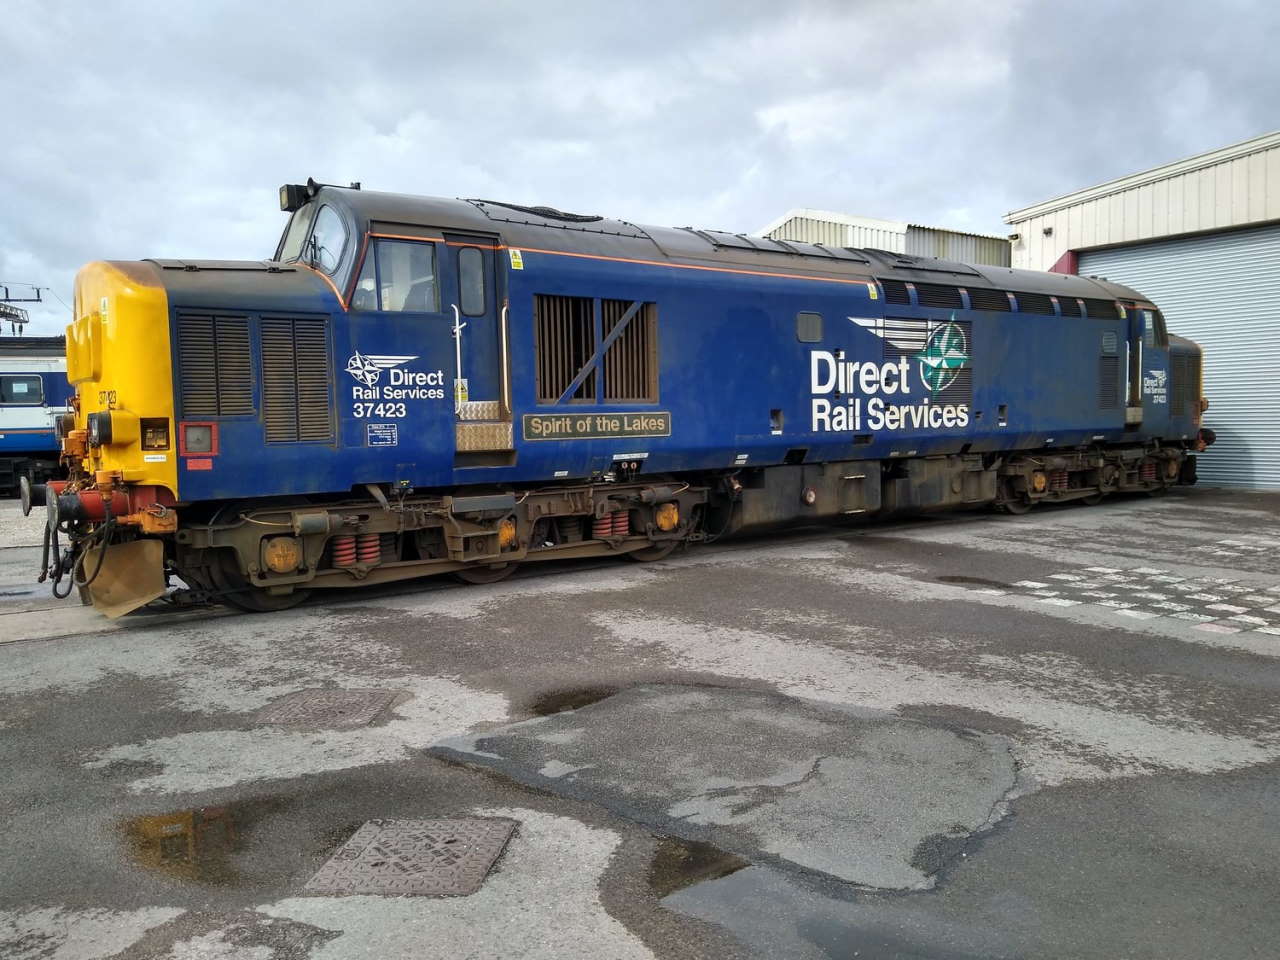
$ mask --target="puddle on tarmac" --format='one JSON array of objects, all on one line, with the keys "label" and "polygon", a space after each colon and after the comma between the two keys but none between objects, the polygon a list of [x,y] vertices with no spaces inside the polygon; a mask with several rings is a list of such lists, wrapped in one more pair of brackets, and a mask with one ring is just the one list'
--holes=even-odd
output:
[{"label": "puddle on tarmac", "polygon": [[619,692],[619,687],[585,687],[544,693],[533,700],[529,709],[537,716],[545,716],[578,709],[595,703]]},{"label": "puddle on tarmac", "polygon": [[945,583],[992,587],[995,588],[1008,588],[1010,584],[1003,582],[984,578],[960,575],[948,575],[938,577],[937,581]]},{"label": "puddle on tarmac", "polygon": [[702,883],[726,877],[750,865],[749,861],[704,842],[686,840],[670,837],[662,837],[650,866],[648,881],[654,896],[660,900],[680,890]]},{"label": "puddle on tarmac", "polygon": [[[220,806],[205,806],[140,816],[120,823],[130,860],[135,866],[164,875],[175,880],[202,885],[239,887],[269,881],[274,874],[291,869],[283,862],[300,850],[269,852],[261,837],[254,837],[262,821],[275,817],[292,824],[293,797],[273,796]],[[318,839],[322,847],[332,848],[344,841],[351,831],[344,827]],[[303,841],[308,846],[317,839],[312,834]],[[273,834],[278,831],[267,825]]]}]

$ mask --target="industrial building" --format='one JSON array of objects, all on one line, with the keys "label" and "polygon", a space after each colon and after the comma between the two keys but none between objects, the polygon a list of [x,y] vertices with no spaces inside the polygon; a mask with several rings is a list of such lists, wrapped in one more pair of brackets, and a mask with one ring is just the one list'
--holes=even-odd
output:
[{"label": "industrial building", "polygon": [[1207,484],[1280,489],[1280,302],[1280,131],[1015,210],[1004,217],[1012,231],[1012,266],[1102,277],[1134,287],[1159,304],[1171,331],[1199,342],[1205,350],[1203,390],[1211,405],[1203,421],[1217,433],[1218,443],[1200,462],[1200,478]]},{"label": "industrial building", "polygon": [[1000,266],[1010,266],[1010,245],[1005,238],[942,229],[901,222],[803,208],[793,209],[758,231],[759,235],[778,240],[813,243],[836,247],[870,248],[919,256],[937,257],[969,263]]}]

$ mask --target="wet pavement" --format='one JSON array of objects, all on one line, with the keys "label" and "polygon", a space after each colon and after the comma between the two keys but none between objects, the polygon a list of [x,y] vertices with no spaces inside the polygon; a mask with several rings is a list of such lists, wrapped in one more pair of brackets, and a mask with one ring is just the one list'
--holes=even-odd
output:
[{"label": "wet pavement", "polygon": [[[1280,496],[1196,489],[1162,498],[1038,510],[1017,519],[982,513],[797,532],[694,549],[650,565],[598,562],[531,567],[502,584],[466,587],[444,580],[323,598],[281,615],[233,616],[214,610],[148,612],[112,623],[29,584],[39,541],[0,503],[0,863],[0,957],[29,960],[109,958],[582,957],[1272,957],[1280,935],[1273,899],[1280,872]],[[400,877],[464,867],[468,840],[437,830],[451,821],[516,823],[476,892],[456,897],[318,893],[306,885],[336,855]],[[358,855],[345,846],[370,821],[416,825]]]}]

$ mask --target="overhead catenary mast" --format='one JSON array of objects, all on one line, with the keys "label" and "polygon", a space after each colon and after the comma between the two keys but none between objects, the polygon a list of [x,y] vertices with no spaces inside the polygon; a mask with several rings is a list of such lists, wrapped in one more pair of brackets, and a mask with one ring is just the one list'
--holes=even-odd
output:
[{"label": "overhead catenary mast", "polygon": [[0,333],[3,333],[3,326],[6,321],[9,326],[9,333],[20,336],[29,319],[26,309],[13,305],[17,303],[43,303],[42,292],[45,288],[23,284],[12,284],[16,286],[30,286],[35,296],[23,297],[15,297],[11,295],[10,285],[0,283]]}]

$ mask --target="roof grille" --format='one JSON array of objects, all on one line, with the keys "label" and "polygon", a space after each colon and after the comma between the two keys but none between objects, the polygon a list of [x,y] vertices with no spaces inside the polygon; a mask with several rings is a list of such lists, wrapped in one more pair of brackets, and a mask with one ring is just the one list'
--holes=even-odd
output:
[{"label": "roof grille", "polygon": [[1004,291],[981,288],[967,288],[971,309],[990,311],[1010,311],[1011,307],[1008,296]]},{"label": "roof grille", "polygon": [[266,440],[270,443],[329,442],[333,440],[333,421],[330,393],[331,371],[329,357],[327,320],[302,318],[263,318],[261,325],[264,419]]},{"label": "roof grille", "polygon": [[1015,292],[1014,295],[1018,303],[1019,312],[1054,315],[1055,311],[1052,301],[1047,295],[1032,293]]},{"label": "roof grille", "polygon": [[893,304],[910,305],[910,296],[904,281],[881,279],[880,283],[884,291],[886,302]]},{"label": "roof grille", "polygon": [[958,288],[953,286],[923,283],[915,283],[918,304],[922,306],[948,308],[963,308],[963,302]]},{"label": "roof grille", "polygon": [[184,418],[250,415],[255,412],[248,321],[247,317],[188,314],[181,312],[178,316],[178,371],[181,408]]},{"label": "roof grille", "polygon": [[1084,298],[1083,302],[1085,306],[1086,316],[1091,318],[1106,319],[1118,319],[1119,313],[1116,302],[1109,300]]}]

